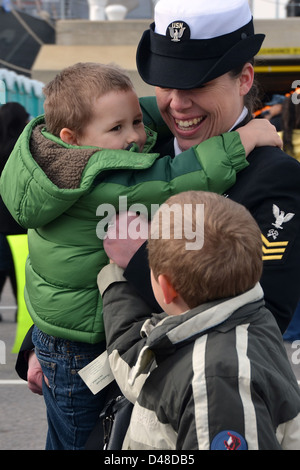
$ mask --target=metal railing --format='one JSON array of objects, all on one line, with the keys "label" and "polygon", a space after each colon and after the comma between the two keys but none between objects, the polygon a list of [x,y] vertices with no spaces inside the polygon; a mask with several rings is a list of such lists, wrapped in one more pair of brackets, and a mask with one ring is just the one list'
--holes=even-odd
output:
[{"label": "metal railing", "polygon": [[[45,18],[47,15],[51,20],[64,19],[89,19],[89,6],[87,0],[3,0],[3,6],[4,2],[13,8],[32,15]],[[129,11],[127,17],[130,18],[152,18],[154,5],[153,0],[145,0],[133,1],[131,2],[127,2],[138,5],[136,7]]]},{"label": "metal railing", "polygon": [[12,7],[22,12],[30,14],[34,16],[49,15],[50,18],[55,20],[58,19],[67,19],[88,18],[88,4],[86,0],[11,0],[10,3]]},{"label": "metal railing", "polygon": [[299,17],[300,15],[300,1],[294,0],[293,1],[289,1],[286,6],[287,17]]}]

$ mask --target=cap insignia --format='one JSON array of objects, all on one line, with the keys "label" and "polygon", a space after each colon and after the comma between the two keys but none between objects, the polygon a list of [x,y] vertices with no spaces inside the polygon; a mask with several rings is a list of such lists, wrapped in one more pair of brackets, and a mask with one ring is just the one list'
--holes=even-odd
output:
[{"label": "cap insignia", "polygon": [[183,22],[185,21],[178,20],[171,23],[169,25],[166,32],[166,37],[170,37],[171,41],[175,42],[179,42],[182,40],[190,39],[190,29],[187,23]]}]

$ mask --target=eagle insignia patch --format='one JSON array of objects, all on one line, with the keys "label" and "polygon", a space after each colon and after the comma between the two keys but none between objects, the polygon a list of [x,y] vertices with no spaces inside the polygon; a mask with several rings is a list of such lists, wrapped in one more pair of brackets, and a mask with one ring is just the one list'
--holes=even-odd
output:
[{"label": "eagle insignia patch", "polygon": [[278,241],[281,239],[280,235],[282,235],[284,228],[284,224],[286,224],[294,218],[295,214],[291,212],[286,213],[282,210],[275,204],[272,205],[272,210],[275,221],[271,225],[275,228],[270,228],[267,233],[266,236],[262,235],[263,247],[263,261],[269,261],[282,260],[287,249],[289,244],[289,238],[288,234],[284,235],[284,240]]},{"label": "eagle insignia patch", "polygon": [[285,212],[280,210],[278,206],[274,204],[273,205],[273,214],[275,218],[275,223],[272,223],[273,226],[278,229],[283,229],[282,224],[287,222],[291,220],[294,216],[296,214],[292,213],[285,214]]},{"label": "eagle insignia patch", "polygon": [[190,29],[188,25],[183,21],[180,20],[170,23],[167,29],[166,35],[170,37],[172,42],[176,42],[177,43],[184,39],[184,40],[189,39],[190,39]]}]

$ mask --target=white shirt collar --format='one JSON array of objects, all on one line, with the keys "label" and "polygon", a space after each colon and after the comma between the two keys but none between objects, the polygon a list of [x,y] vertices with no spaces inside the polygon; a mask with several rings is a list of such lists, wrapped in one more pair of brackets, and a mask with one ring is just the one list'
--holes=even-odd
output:
[{"label": "white shirt collar", "polygon": [[[240,115],[233,125],[228,131],[229,132],[234,128],[241,122],[245,119],[248,113],[248,109],[245,107],[244,107]],[[175,136],[174,141],[174,152],[175,156],[182,152],[178,144],[177,138]]]},{"label": "white shirt collar", "polygon": [[238,118],[234,124],[229,130],[228,132],[229,132],[245,119],[248,113],[248,109],[245,107],[244,107],[241,114]]}]

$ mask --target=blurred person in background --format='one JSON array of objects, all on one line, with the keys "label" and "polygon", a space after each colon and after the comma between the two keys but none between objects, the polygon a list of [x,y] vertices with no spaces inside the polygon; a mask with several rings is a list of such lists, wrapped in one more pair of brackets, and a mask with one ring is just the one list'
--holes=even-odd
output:
[{"label": "blurred person in background", "polygon": [[[24,107],[20,104],[16,102],[10,102],[0,106],[0,176],[8,158],[19,136],[27,123],[29,119],[29,115]],[[22,234],[26,232],[13,218],[3,202],[0,195],[0,299],[6,279],[9,278],[11,283],[14,296],[17,303],[17,286],[14,265],[11,251],[7,240],[6,235]],[[0,313],[0,320],[3,318]]]},{"label": "blurred person in background", "polygon": [[297,88],[295,92],[296,94],[293,98],[293,93],[285,99],[282,105],[282,130],[280,134],[283,141],[283,145],[284,151],[293,157],[300,161],[300,88]]}]

